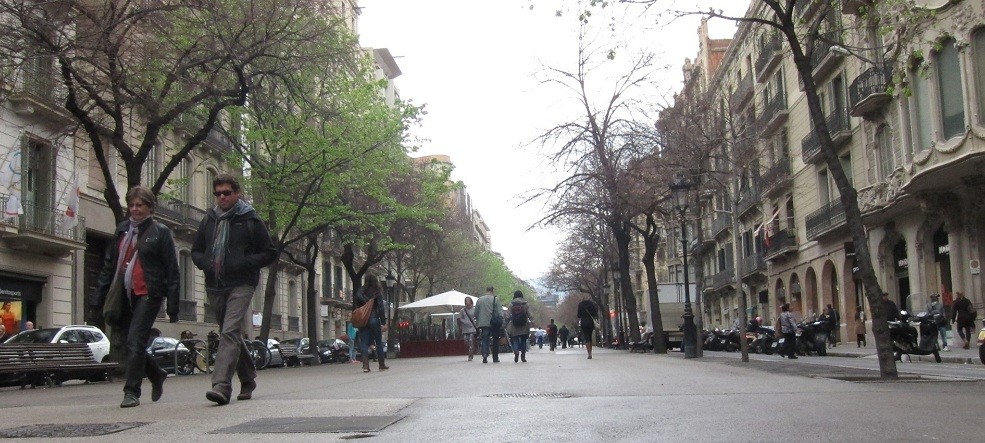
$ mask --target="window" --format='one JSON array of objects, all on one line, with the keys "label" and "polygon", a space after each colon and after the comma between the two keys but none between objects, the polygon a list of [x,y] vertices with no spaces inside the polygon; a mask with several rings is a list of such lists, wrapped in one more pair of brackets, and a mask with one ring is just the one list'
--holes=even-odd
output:
[{"label": "window", "polygon": [[212,183],[217,178],[217,173],[212,169],[205,169],[205,182],[203,188],[204,193],[203,208],[213,207],[214,196],[212,194],[214,190]]},{"label": "window", "polygon": [[160,144],[155,143],[148,155],[143,166],[143,171],[142,184],[147,187],[151,187],[158,178],[161,172],[161,149]]},{"label": "window", "polygon": [[[854,186],[854,175],[852,167],[851,158],[850,154],[845,154],[839,158],[841,165],[844,172],[850,185]],[[834,188],[837,189],[837,187]]]},{"label": "window", "polygon": [[828,171],[826,169],[818,172],[817,179],[817,187],[818,191],[819,201],[822,206],[830,202],[831,200],[831,196],[830,189],[828,185],[829,179]]},{"label": "window", "polygon": [[972,46],[973,64],[975,75],[973,75],[975,84],[977,108],[977,115],[978,123],[985,125],[985,28],[981,28],[976,31],[973,36]]},{"label": "window", "polygon": [[877,130],[875,136],[875,148],[878,153],[879,158],[877,166],[879,179],[887,178],[898,166],[897,161],[897,157],[894,152],[891,142],[891,136],[887,125],[882,125]]},{"label": "window", "polygon": [[298,316],[298,309],[299,305],[298,301],[297,286],[296,282],[290,281],[288,284],[288,315],[296,317]]},{"label": "window", "polygon": [[194,300],[194,278],[196,270],[191,258],[189,251],[185,250],[180,252],[179,257],[179,272],[181,276],[182,282],[179,287],[181,300]]},{"label": "window", "polygon": [[928,80],[922,77],[918,69],[912,69],[910,75],[910,82],[912,86],[911,105],[911,119],[912,137],[911,144],[912,154],[918,153],[930,148],[933,140],[933,126],[931,118],[930,103],[929,95],[930,91],[927,84]]},{"label": "window", "polygon": [[948,139],[963,134],[965,129],[964,116],[964,107],[961,76],[958,53],[953,40],[948,40],[943,43],[941,51],[936,54],[937,60],[937,77],[940,95],[939,100],[940,104],[943,138]]},{"label": "window", "polygon": [[324,261],[322,268],[322,291],[323,297],[335,297],[336,295],[332,289],[332,282],[331,265],[328,261]]}]

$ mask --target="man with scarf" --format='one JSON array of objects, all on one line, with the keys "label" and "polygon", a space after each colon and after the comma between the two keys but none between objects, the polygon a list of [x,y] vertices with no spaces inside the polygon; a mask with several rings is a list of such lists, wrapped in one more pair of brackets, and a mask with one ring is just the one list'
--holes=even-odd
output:
[{"label": "man with scarf", "polygon": [[228,404],[232,391],[231,381],[234,370],[241,384],[238,400],[249,400],[256,386],[256,372],[243,340],[252,298],[259,281],[260,269],[273,263],[277,257],[268,231],[252,206],[240,199],[240,185],[234,177],[228,174],[221,174],[212,183],[217,205],[208,210],[199,227],[192,251],[192,258],[196,266],[204,272],[208,301],[215,311],[220,330],[215,369],[212,375],[212,388],[206,395],[207,399],[220,405]]},{"label": "man with scarf", "polygon": [[145,352],[152,328],[163,301],[167,299],[167,313],[172,324],[178,321],[180,281],[175,243],[171,231],[165,226],[155,221],[152,216],[156,202],[154,194],[148,188],[136,186],[125,195],[130,219],[118,225],[114,242],[106,254],[95,292],[90,300],[90,306],[99,312],[111,328],[125,333],[125,371],[124,398],[120,408],[138,407],[142,380],[145,376],[151,381],[152,389],[151,399],[156,402],[160,399],[167,373]]}]

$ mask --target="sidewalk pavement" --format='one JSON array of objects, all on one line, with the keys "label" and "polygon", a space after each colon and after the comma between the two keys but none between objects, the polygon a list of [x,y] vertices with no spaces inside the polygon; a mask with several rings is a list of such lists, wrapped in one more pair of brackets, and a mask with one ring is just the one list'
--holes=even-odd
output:
[{"label": "sidewalk pavement", "polygon": [[[977,343],[972,342],[968,349],[962,349],[963,341],[959,338],[948,341],[950,351],[941,351],[940,354],[943,362],[952,363],[977,364],[981,364]],[[869,340],[866,347],[858,347],[856,341],[847,341],[839,342],[837,347],[828,347],[827,351],[828,355],[842,357],[873,358],[877,358],[877,353],[874,340]],[[934,361],[933,355],[911,355],[912,361]]]}]

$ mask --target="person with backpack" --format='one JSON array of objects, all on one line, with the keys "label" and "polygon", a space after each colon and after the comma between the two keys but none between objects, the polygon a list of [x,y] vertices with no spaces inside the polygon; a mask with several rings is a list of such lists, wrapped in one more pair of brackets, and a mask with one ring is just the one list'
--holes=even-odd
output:
[{"label": "person with backpack", "polygon": [[522,361],[526,363],[527,342],[529,338],[529,332],[532,319],[529,313],[528,305],[521,291],[518,290],[514,292],[513,299],[510,306],[507,331],[514,354],[514,362]]},{"label": "person with backpack", "polygon": [[503,317],[501,311],[501,306],[494,293],[494,288],[491,286],[487,288],[487,293],[479,298],[475,304],[475,316],[480,338],[480,351],[483,357],[483,363],[488,363],[487,359],[491,350],[494,364],[499,362],[499,346],[498,341],[502,328]]}]

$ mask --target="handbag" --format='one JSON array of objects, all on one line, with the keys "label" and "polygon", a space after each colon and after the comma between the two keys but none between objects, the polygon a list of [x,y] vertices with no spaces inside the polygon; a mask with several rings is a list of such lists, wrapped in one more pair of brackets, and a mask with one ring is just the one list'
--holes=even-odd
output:
[{"label": "handbag", "polygon": [[360,328],[367,326],[375,304],[375,298],[369,300],[365,305],[353,310],[350,317],[350,321],[355,327]]}]

